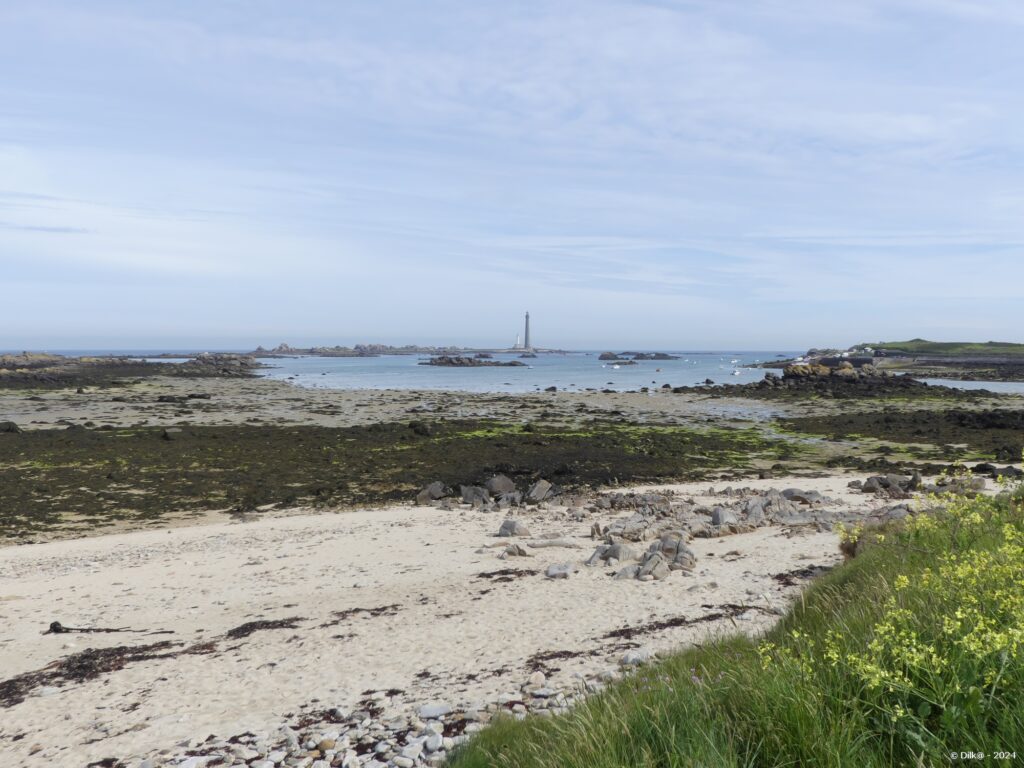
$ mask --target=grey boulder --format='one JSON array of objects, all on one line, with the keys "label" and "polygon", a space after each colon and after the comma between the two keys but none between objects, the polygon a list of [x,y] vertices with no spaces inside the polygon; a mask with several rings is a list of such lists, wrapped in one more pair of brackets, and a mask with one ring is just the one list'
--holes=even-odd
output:
[{"label": "grey boulder", "polygon": [[505,519],[502,523],[497,534],[500,537],[529,537],[530,533],[526,525],[519,521],[514,519]]},{"label": "grey boulder", "polygon": [[486,481],[485,486],[486,490],[493,496],[501,496],[504,494],[514,493],[516,489],[515,483],[509,478],[502,474],[497,474]]},{"label": "grey boulder", "polygon": [[541,479],[532,485],[527,494],[527,500],[536,503],[544,500],[549,494],[552,488],[552,484],[546,480]]}]

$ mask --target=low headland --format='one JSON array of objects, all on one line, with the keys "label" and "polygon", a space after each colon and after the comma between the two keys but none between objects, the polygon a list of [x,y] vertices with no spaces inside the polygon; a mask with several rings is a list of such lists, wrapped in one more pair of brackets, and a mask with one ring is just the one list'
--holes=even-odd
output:
[{"label": "low headland", "polygon": [[845,350],[831,349],[812,349],[798,359],[774,361],[763,366],[781,368],[793,364],[820,364],[833,366],[839,362],[846,361],[858,367],[869,364],[883,371],[909,373],[919,378],[992,381],[1024,381],[1024,344],[1007,342],[934,342],[921,339],[915,339],[904,342],[884,342],[859,344]]},{"label": "low headland", "polygon": [[520,393],[310,389],[256,376],[260,362],[250,355],[198,356],[185,364],[25,355],[3,360],[0,382],[0,618],[0,759],[22,766],[389,766],[854,765],[939,764],[951,750],[992,752],[1024,743],[1018,693],[1024,686],[1022,457],[1024,396],[937,386],[846,356],[791,362],[751,384]]}]

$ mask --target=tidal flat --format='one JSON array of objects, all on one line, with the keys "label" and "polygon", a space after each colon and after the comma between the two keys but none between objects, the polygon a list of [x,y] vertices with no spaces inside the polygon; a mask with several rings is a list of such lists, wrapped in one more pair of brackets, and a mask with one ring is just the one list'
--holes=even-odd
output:
[{"label": "tidal flat", "polygon": [[[249,766],[284,755],[334,766],[436,764],[492,718],[561,715],[655,656],[732,632],[752,636],[769,630],[799,597],[804,583],[840,563],[838,524],[876,524],[910,514],[919,494],[956,460],[1000,460],[1019,445],[1024,397],[953,394],[931,387],[872,388],[869,395],[832,397],[795,387],[772,399],[737,396],[747,390],[482,394],[440,391],[311,389],[255,377],[146,377],[96,386],[9,388],[0,392],[0,621],[0,656],[1,758],[20,765],[176,766],[210,761]],[[886,485],[868,493],[867,471],[884,472]],[[441,498],[414,501],[432,483],[441,487]]]},{"label": "tidal flat", "polygon": [[864,457],[874,454],[895,470],[915,461],[1015,460],[1024,442],[1020,413],[1024,397],[973,393],[950,402],[937,387],[838,400],[790,391],[781,403],[727,396],[728,388],[710,395],[691,392],[552,392],[511,395],[435,391],[306,389],[264,379],[153,377],[92,388],[0,391],[0,416],[19,430],[0,433],[0,538],[10,541],[33,541],[236,516],[285,513],[292,509],[349,509],[412,499],[418,489],[435,480],[457,489],[501,472],[522,483],[544,478],[573,493],[647,482],[768,476],[772,473],[822,471],[841,465],[868,467]]}]

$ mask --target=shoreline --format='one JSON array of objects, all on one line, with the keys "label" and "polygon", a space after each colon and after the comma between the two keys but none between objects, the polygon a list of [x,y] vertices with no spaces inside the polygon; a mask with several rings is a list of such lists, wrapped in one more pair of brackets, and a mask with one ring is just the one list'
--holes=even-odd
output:
[{"label": "shoreline", "polygon": [[[115,535],[0,549],[0,602],[9,631],[0,644],[0,665],[13,676],[46,667],[59,657],[93,647],[147,644],[168,639],[186,648],[212,642],[217,648],[208,654],[141,661],[92,681],[40,689],[6,710],[0,730],[0,751],[28,766],[52,764],[68,748],[83,763],[114,755],[134,761],[190,738],[215,733],[226,739],[243,731],[270,732],[311,703],[350,711],[366,705],[366,690],[403,692],[371,700],[381,708],[378,721],[412,714],[422,705],[440,701],[462,711],[517,692],[533,672],[528,659],[553,654],[560,660],[546,663],[545,687],[567,690],[615,670],[628,650],[665,651],[725,629],[766,629],[800,588],[775,581],[772,575],[838,563],[837,537],[809,526],[760,528],[719,538],[694,538],[690,545],[697,554],[697,570],[649,583],[613,580],[607,569],[582,565],[593,546],[588,533],[592,523],[630,516],[628,510],[588,512],[578,519],[566,508],[522,510],[519,515],[537,542],[555,535],[577,546],[530,549],[534,557],[500,560],[495,536],[501,514],[405,506],[337,514],[325,513]],[[835,509],[861,517],[878,505],[874,498],[845,489],[848,474],[825,479],[791,481],[837,498]],[[748,604],[754,608],[693,626],[667,627],[624,642],[600,639],[621,629],[714,613],[713,606]],[[167,634],[38,635],[55,619],[70,627],[126,627]],[[227,642],[232,630],[248,622],[298,618],[292,627],[256,632],[242,640]],[[704,483],[657,487],[702,503],[733,503],[733,496],[707,496]],[[577,571],[565,580],[546,579],[542,571],[552,562],[575,562]],[[744,483],[760,490],[785,487],[785,479]],[[481,578],[481,573],[538,571],[519,578]],[[184,704],[188,719],[172,715]]]}]

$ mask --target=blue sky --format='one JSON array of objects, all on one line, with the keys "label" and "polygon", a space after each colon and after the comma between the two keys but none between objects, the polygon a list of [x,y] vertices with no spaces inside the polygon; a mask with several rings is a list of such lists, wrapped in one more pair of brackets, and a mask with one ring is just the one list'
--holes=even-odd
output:
[{"label": "blue sky", "polygon": [[893,338],[1024,340],[1024,4],[1016,0],[685,0],[405,1],[217,0],[59,2],[7,0],[0,7],[0,348],[186,346],[212,347],[357,342],[503,344],[512,342],[524,310],[532,311],[535,343],[552,346],[786,349]]}]

